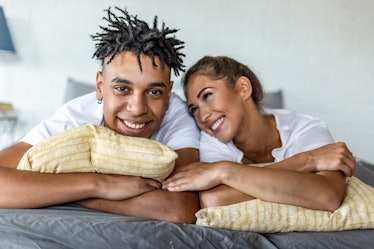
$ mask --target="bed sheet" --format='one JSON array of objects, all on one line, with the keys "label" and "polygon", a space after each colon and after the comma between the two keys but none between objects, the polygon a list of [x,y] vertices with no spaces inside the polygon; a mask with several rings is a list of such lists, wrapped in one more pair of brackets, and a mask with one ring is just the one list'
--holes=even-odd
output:
[{"label": "bed sheet", "polygon": [[374,230],[357,230],[337,232],[303,232],[260,234],[255,233],[203,227],[191,224],[177,224],[135,217],[129,217],[105,213],[88,209],[72,204],[37,209],[0,209],[0,249],[12,248],[23,249],[45,248],[60,249],[73,249],[138,248],[146,249],[163,248],[167,249],[196,248],[208,249],[213,248],[264,248],[268,249],[285,248],[328,248],[337,248],[342,249],[363,248],[367,249],[374,248],[373,238]]}]

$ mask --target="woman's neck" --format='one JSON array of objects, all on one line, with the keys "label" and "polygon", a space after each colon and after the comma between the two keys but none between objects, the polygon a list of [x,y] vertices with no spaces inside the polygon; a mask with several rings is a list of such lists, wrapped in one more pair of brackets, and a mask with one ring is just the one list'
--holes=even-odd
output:
[{"label": "woman's neck", "polygon": [[244,154],[243,163],[255,163],[270,162],[274,161],[272,154],[273,149],[281,147],[281,142],[279,133],[276,127],[276,123],[275,119],[273,115],[263,114],[256,108],[256,111],[252,111],[245,116],[249,118],[246,118],[241,126],[240,125],[241,129],[237,136],[234,139],[234,143]]}]

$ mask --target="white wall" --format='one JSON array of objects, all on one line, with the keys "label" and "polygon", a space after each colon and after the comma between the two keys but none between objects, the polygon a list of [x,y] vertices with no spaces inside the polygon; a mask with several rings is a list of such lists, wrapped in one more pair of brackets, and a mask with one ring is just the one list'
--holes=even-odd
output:
[{"label": "white wall", "polygon": [[189,66],[203,55],[227,55],[242,61],[253,69],[262,81],[266,89],[283,89],[287,108],[319,116],[327,122],[336,140],[345,141],[359,158],[374,162],[374,55],[374,1],[370,0],[232,0],[158,0],[151,1],[131,0],[124,1],[79,0],[0,0],[0,5],[4,8],[17,51],[17,58],[0,59],[0,101],[12,101],[19,114],[18,137],[22,135],[39,121],[52,114],[63,101],[66,78],[71,77],[93,83],[98,65],[91,57],[94,47],[89,35],[95,33],[102,22],[103,10],[109,6],[126,6],[130,12],[149,22],[157,15],[172,28],[181,28],[177,36],[186,42],[185,55],[185,64]]}]

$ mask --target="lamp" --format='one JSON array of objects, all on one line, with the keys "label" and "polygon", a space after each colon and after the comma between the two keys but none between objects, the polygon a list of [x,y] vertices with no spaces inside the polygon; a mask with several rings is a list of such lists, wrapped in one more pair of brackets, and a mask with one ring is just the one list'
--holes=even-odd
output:
[{"label": "lamp", "polygon": [[13,45],[12,41],[7,24],[5,17],[4,12],[2,7],[0,7],[0,53],[15,53],[15,49]]}]

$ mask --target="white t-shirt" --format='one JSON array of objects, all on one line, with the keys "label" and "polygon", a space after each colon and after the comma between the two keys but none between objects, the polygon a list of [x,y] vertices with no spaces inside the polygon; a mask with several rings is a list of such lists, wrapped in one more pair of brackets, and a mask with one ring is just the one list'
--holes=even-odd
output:
[{"label": "white t-shirt", "polygon": [[[276,162],[283,160],[298,153],[311,150],[334,142],[327,125],[320,119],[304,114],[299,113],[292,111],[280,109],[270,109],[265,111],[266,113],[273,114],[275,118],[277,130],[279,131],[282,147],[273,149],[272,154]],[[200,139],[200,161],[206,162],[229,161],[241,163],[243,158],[243,152],[238,149],[232,141],[226,144],[221,142],[217,139],[202,131]]]},{"label": "white t-shirt", "polygon": [[[103,125],[104,121],[103,106],[97,103],[96,94],[93,92],[71,100],[58,109],[54,115],[40,123],[28,132],[21,140],[22,141],[34,145],[46,138],[72,128],[88,124]],[[172,93],[170,101],[170,105],[160,126],[150,138],[167,145],[174,150],[185,148],[199,148],[199,131],[193,119],[189,114],[185,102],[176,94]]]}]

